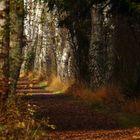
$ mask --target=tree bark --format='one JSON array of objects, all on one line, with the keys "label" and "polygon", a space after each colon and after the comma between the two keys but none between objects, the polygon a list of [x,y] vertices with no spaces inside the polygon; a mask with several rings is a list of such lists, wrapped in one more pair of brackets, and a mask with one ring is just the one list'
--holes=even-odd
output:
[{"label": "tree bark", "polygon": [[[108,16],[108,12],[110,9],[110,5],[107,5],[104,3],[102,4],[98,4],[94,5],[91,11],[91,15],[92,21],[91,19],[92,24],[91,39],[90,43],[89,56],[90,64],[89,66],[91,78],[90,79],[90,83],[91,87],[95,88],[95,89],[103,86],[107,86],[112,82],[113,78],[112,78],[114,70],[115,53],[114,40],[114,27],[112,19],[112,15]],[[105,6],[103,5],[106,5],[105,8],[103,9],[101,8]]]},{"label": "tree bark", "polygon": [[11,1],[10,5],[11,13],[10,11],[11,23],[11,33],[10,42],[11,46],[10,57],[10,81],[11,79],[10,92],[11,94],[9,95],[13,96],[13,94],[15,94],[16,87],[17,81],[19,77],[22,61],[22,50],[24,46],[24,38],[23,34],[24,30],[24,0],[15,0]]},{"label": "tree bark", "polygon": [[103,43],[103,39],[102,28],[103,22],[102,24],[103,20],[102,13],[100,12],[101,6],[101,4],[96,4],[98,5],[94,5],[91,11],[92,25],[91,37],[90,48],[90,55],[89,53],[90,61],[90,68],[91,78],[91,82],[90,82],[92,87],[98,88],[99,87],[103,84],[104,84],[104,55],[105,57],[104,51],[104,47],[105,47]]},{"label": "tree bark", "polygon": [[0,110],[1,112],[5,111],[6,107],[6,103],[8,95],[9,89],[9,0],[1,0],[0,3]]}]

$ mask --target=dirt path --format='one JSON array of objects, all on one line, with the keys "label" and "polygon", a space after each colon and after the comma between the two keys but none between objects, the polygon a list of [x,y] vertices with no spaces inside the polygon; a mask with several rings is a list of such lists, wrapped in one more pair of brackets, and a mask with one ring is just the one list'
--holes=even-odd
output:
[{"label": "dirt path", "polygon": [[[74,98],[70,96],[63,94],[55,94],[47,93],[47,91],[42,92],[43,90],[36,87],[35,87],[34,91],[38,89],[38,93],[36,92],[31,96],[25,96],[24,99],[29,102],[35,104],[40,107],[36,115],[39,117],[49,117],[50,119],[50,123],[56,125],[56,129],[53,131],[49,132],[50,136],[50,140],[131,140],[136,139],[138,140],[139,130],[137,129],[131,129],[125,130],[123,129],[121,130],[118,124],[109,115],[101,113],[94,112],[81,101]],[[23,90],[22,87],[20,90],[24,91]],[[27,87],[26,92],[28,89]]]}]

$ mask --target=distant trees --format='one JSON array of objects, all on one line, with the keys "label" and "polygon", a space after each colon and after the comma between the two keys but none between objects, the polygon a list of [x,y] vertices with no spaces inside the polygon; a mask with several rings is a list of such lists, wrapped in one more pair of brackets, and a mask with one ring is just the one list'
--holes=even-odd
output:
[{"label": "distant trees", "polygon": [[[120,86],[127,95],[130,91],[132,96],[132,92],[131,90],[135,91],[138,84],[139,78],[138,70],[139,71],[138,66],[140,62],[139,55],[136,53],[139,52],[139,43],[138,39],[140,26],[139,27],[140,15],[139,5],[138,1],[124,0],[103,0],[99,1],[89,0],[82,0],[72,1],[66,0],[64,1],[48,0],[48,5],[51,10],[55,9],[58,11],[59,27],[66,27],[70,32],[72,39],[73,44],[71,46],[76,64],[76,75],[79,80],[89,85],[95,89],[103,86],[107,86],[114,83],[114,85]],[[135,49],[130,44],[133,42]],[[131,54],[133,57],[130,58],[130,52],[134,52]]]},{"label": "distant trees", "polygon": [[[133,1],[129,0],[102,0],[98,1],[92,0],[56,0],[32,1],[26,0],[28,4],[27,8],[26,33],[28,42],[25,51],[25,62],[23,68],[24,70],[28,65],[30,70],[36,70],[48,77],[53,73],[54,75],[59,76],[61,80],[75,79],[75,83],[82,83],[94,89],[100,88],[100,87],[113,85],[121,87],[122,91],[127,94],[133,91],[138,91],[139,75],[139,67],[140,59],[138,54],[139,50],[139,24],[140,20],[139,15],[140,15],[139,4],[137,0]],[[132,44],[134,44],[134,49],[132,48]]]},{"label": "distant trees", "polygon": [[57,10],[54,10],[50,12],[48,10],[48,4],[46,3],[41,2],[37,1],[35,2],[26,0],[27,13],[25,23],[25,32],[27,40],[27,43],[25,48],[24,49],[24,57],[25,57],[22,69],[27,72],[27,73],[31,71],[36,71],[42,74],[48,79],[53,75],[58,76],[60,79],[67,80],[72,77],[73,73],[73,64],[72,60],[73,54],[71,50],[71,37],[69,32],[68,29],[64,28],[59,28],[58,25],[59,19],[58,15]]}]

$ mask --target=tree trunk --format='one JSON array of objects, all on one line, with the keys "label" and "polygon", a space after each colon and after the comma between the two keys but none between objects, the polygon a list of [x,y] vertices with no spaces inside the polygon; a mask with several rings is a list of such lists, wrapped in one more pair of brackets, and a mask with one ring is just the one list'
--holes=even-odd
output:
[{"label": "tree trunk", "polygon": [[88,18],[83,21],[82,19],[78,19],[78,21],[73,22],[71,26],[69,27],[68,28],[70,32],[71,36],[71,50],[73,54],[72,53],[73,61],[73,68],[75,75],[75,80],[78,82],[76,83],[87,84],[89,83],[89,71],[88,67],[89,63],[88,55],[89,51],[89,32],[90,28],[87,28],[85,27],[88,26],[90,27],[89,22],[90,20]]},{"label": "tree trunk", "polygon": [[14,93],[15,95],[16,86],[19,75],[22,62],[22,50],[24,46],[24,38],[23,34],[24,30],[24,0],[13,0],[15,1],[11,1],[10,6],[11,4],[11,10],[10,14],[11,18],[11,33],[10,42],[11,46],[10,57],[10,78],[11,82],[10,89],[11,97]]},{"label": "tree trunk", "polygon": [[90,51],[90,55],[89,53],[90,61],[90,65],[91,81],[91,86],[97,88],[104,84],[104,55],[105,57],[104,51],[104,47],[105,47],[103,43],[102,25],[103,19],[101,11],[100,13],[101,5],[102,4],[96,4],[98,5],[94,5],[94,7],[93,7],[91,12],[92,22],[92,30],[91,34]]},{"label": "tree trunk", "polygon": [[0,110],[1,112],[5,111],[6,107],[6,103],[8,95],[9,89],[9,0],[1,0],[0,3]]}]

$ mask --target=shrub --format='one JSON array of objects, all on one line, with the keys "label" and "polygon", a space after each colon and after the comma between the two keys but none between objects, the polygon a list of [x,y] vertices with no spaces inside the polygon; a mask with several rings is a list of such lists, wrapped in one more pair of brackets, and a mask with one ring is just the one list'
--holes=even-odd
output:
[{"label": "shrub", "polygon": [[50,125],[47,118],[45,119],[39,120],[34,117],[34,115],[36,111],[38,108],[36,105],[32,105],[28,103],[26,103],[20,100],[20,101],[17,107],[14,102],[8,104],[7,112],[6,113],[2,115],[1,113],[0,118],[0,139],[3,140],[19,140],[17,139],[24,140],[28,140],[32,139],[33,140],[37,140],[44,139],[44,137],[47,138],[48,136],[45,129],[43,129],[44,125],[46,127],[51,127],[54,125]]}]

